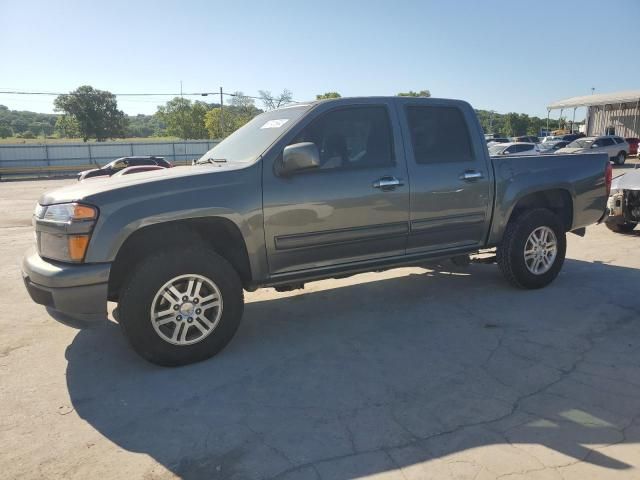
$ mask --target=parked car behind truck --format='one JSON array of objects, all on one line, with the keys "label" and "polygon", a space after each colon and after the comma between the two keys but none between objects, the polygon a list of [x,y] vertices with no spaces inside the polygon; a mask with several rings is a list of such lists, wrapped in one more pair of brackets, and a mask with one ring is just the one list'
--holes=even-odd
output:
[{"label": "parked car behind truck", "polygon": [[599,152],[606,153],[612,162],[618,165],[624,164],[629,152],[629,145],[624,139],[618,136],[600,136],[598,137],[585,137],[574,140],[565,147],[558,150],[554,153],[561,154],[576,153]]},{"label": "parked car behind truck", "polygon": [[73,319],[105,318],[107,299],[118,303],[118,321],[134,349],[147,360],[164,365],[179,365],[202,360],[220,351],[233,337],[243,312],[243,289],[251,291],[261,287],[300,288],[306,282],[468,254],[486,248],[497,247],[497,263],[508,281],[521,288],[541,288],[555,279],[565,259],[566,232],[584,233],[584,227],[599,220],[605,211],[611,168],[606,155],[527,156],[490,159],[476,114],[468,103],[452,100],[400,97],[326,100],[267,112],[257,117],[206,153],[197,165],[115,178],[108,182],[82,182],[41,195],[35,211],[36,248],[23,259],[24,281],[33,300]]}]

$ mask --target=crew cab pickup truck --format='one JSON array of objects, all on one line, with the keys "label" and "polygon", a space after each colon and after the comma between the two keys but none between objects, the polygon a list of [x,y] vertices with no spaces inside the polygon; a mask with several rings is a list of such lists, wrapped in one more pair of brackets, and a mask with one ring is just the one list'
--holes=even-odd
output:
[{"label": "crew cab pickup truck", "polygon": [[459,256],[495,247],[497,264],[510,283],[523,288],[541,288],[557,277],[565,257],[565,232],[584,234],[584,228],[604,217],[612,171],[607,154],[521,156],[490,158],[474,109],[464,101],[401,97],[331,99],[262,113],[206,153],[195,165],[71,185],[42,195],[35,209],[36,248],[23,258],[23,278],[33,300],[50,308],[53,314],[79,319],[106,318],[108,301],[118,302],[116,318],[134,349],[147,360],[163,365],[180,365],[202,360],[216,354],[232,339],[243,313],[243,292],[263,287],[300,288],[305,282]]}]

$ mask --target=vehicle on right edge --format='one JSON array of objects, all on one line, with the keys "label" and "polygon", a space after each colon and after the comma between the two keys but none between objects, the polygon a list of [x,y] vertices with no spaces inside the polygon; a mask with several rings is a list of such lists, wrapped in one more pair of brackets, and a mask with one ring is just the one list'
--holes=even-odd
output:
[{"label": "vehicle on right edge", "polygon": [[611,230],[617,233],[630,233],[640,222],[640,170],[636,169],[615,178],[612,182],[610,195],[608,201],[607,210],[608,214],[605,220],[606,226]]},{"label": "vehicle on right edge", "polygon": [[638,149],[640,141],[640,139],[635,137],[631,137],[629,138],[625,138],[625,139],[629,145],[629,155],[637,155],[638,153]]},{"label": "vehicle on right edge", "polygon": [[596,152],[600,153],[607,153],[611,161],[618,165],[624,164],[627,156],[629,155],[629,144],[622,137],[611,135],[606,136],[588,137],[579,138],[573,141],[565,147],[558,150],[554,153],[559,154]]}]

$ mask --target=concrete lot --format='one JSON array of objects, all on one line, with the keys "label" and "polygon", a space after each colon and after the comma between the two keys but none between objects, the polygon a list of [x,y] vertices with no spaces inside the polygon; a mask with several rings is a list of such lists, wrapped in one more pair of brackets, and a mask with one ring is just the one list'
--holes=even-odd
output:
[{"label": "concrete lot", "polygon": [[19,259],[32,242],[30,215],[39,193],[74,180],[0,182],[0,400],[0,478],[133,478],[330,479],[363,478],[406,479],[577,479],[640,478],[640,231],[628,236],[612,234],[603,226],[590,227],[585,238],[570,235],[566,265],[555,283],[541,291],[519,291],[506,284],[495,265],[475,265],[463,270],[444,265],[434,269],[409,268],[309,284],[305,290],[286,294],[268,290],[248,294],[243,324],[229,347],[212,360],[180,369],[157,368],[134,355],[112,319],[90,329],[76,330],[56,322],[29,300],[20,278]]}]

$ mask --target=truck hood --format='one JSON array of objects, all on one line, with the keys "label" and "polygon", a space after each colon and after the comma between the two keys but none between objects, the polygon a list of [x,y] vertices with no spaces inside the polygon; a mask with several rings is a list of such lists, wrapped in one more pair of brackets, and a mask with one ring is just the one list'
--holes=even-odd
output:
[{"label": "truck hood", "polygon": [[38,203],[42,205],[79,201],[102,193],[111,192],[137,186],[155,187],[161,190],[185,177],[194,176],[210,175],[245,168],[250,164],[232,163],[230,164],[216,165],[208,164],[193,166],[180,166],[166,169],[143,172],[117,177],[97,177],[74,183],[68,186],[46,192],[41,196]]},{"label": "truck hood", "polygon": [[632,171],[628,172],[613,179],[611,186],[611,190],[640,190],[640,170],[637,169]]}]

